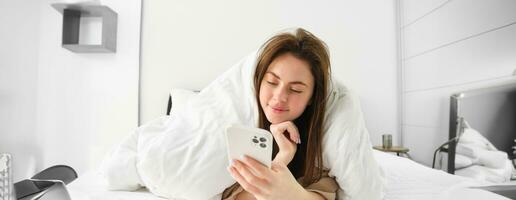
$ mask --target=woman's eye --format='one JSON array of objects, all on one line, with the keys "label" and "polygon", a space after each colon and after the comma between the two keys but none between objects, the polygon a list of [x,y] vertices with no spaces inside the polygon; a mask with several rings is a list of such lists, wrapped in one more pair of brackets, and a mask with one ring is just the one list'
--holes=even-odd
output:
[{"label": "woman's eye", "polygon": [[293,92],[298,93],[302,93],[302,91],[293,89],[290,90]]},{"label": "woman's eye", "polygon": [[268,84],[273,85],[277,85],[277,83],[273,82],[267,81]]}]

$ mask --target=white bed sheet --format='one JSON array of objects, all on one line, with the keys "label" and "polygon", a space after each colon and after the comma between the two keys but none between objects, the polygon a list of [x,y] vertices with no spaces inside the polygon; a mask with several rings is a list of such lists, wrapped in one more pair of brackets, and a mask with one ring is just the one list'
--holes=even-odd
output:
[{"label": "white bed sheet", "polygon": [[100,173],[95,171],[91,171],[84,174],[74,181],[67,186],[69,192],[72,200],[166,200],[163,198],[157,197],[143,188],[133,192],[125,191],[110,191],[106,189],[106,186]]},{"label": "white bed sheet", "polygon": [[[406,158],[399,157],[394,155],[381,152],[374,150],[374,156],[384,171],[386,179],[386,193],[385,200],[432,200],[436,199],[443,200],[454,200],[458,199],[479,200],[508,200],[508,198],[483,190],[467,188],[473,186],[486,186],[487,184],[481,183],[473,179],[449,174],[442,171],[429,168]],[[107,191],[101,175],[97,172],[91,171],[82,175],[76,180],[67,186],[73,200],[165,200],[156,196],[144,189],[133,192],[121,191]]]},{"label": "white bed sheet", "polygon": [[468,187],[479,186],[487,186],[487,183],[483,183],[473,179],[449,174],[443,171],[434,169],[424,166],[409,159],[374,150],[374,155],[379,164],[382,168],[385,174],[386,182],[386,200],[435,200],[433,199],[446,200],[464,199],[475,200],[507,200],[509,199],[494,193],[479,189],[473,189]]}]

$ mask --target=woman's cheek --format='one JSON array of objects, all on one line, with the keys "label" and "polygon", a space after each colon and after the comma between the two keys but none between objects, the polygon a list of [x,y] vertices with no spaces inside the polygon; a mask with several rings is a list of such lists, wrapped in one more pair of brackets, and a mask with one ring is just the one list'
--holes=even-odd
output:
[{"label": "woman's cheek", "polygon": [[294,119],[300,116],[304,110],[304,109],[303,105],[298,102],[293,102],[293,104],[291,108],[292,113],[292,117],[290,118],[294,118]]}]

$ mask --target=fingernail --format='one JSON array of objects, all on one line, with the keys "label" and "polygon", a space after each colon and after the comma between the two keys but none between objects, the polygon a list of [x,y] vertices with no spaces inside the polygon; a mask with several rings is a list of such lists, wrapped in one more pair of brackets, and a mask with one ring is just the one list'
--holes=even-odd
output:
[{"label": "fingernail", "polygon": [[298,138],[298,144],[301,144],[301,140],[302,139]]},{"label": "fingernail", "polygon": [[236,164],[235,160],[231,160],[231,166],[235,166]]}]

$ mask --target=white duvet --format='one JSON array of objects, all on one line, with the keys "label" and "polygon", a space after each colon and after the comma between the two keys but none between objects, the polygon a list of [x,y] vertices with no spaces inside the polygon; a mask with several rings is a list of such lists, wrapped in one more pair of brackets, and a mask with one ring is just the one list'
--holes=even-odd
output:
[{"label": "white duvet", "polygon": [[[115,190],[135,190],[141,187],[147,187],[153,194],[171,199],[218,199],[225,188],[231,185],[235,182],[226,170],[228,162],[224,137],[224,129],[228,124],[237,123],[249,126],[257,126],[257,106],[254,96],[254,88],[252,83],[257,53],[252,53],[219,77],[187,102],[182,108],[175,111],[170,116],[160,118],[140,127],[123,141],[103,162],[103,175],[110,189]],[[384,181],[382,173],[373,156],[369,136],[364,123],[358,99],[342,85],[332,80],[327,108],[326,122],[324,127],[323,148],[324,167],[330,169],[329,176],[334,176],[341,188],[338,193],[339,199],[381,199],[384,194]]]}]

